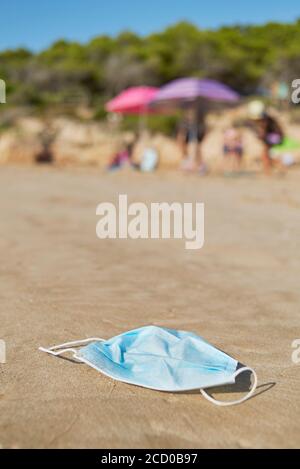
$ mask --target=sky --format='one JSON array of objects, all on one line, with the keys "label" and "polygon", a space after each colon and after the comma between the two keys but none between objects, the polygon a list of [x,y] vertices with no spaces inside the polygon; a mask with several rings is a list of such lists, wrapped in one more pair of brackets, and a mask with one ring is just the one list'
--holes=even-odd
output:
[{"label": "sky", "polygon": [[187,20],[203,28],[216,28],[223,25],[255,23],[261,24],[269,21],[290,22],[300,18],[300,0],[294,0],[227,0],[212,0],[208,1],[196,0],[72,0],[0,0],[1,25],[0,30],[0,50],[11,48],[25,47],[35,51],[42,50],[58,39],[65,39],[86,42],[97,35],[104,34],[115,35],[124,30],[131,30],[143,35],[162,30],[167,26],[182,20]]}]

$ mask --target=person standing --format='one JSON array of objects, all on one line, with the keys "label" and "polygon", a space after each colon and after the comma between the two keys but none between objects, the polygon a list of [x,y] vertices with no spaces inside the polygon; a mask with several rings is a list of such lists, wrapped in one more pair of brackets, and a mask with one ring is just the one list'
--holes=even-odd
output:
[{"label": "person standing", "polygon": [[203,161],[201,146],[207,132],[205,120],[206,114],[204,106],[198,104],[186,104],[184,117],[178,129],[177,136],[177,141],[180,147],[182,155],[182,169],[189,171],[197,171],[201,174],[206,174],[206,167]]},{"label": "person standing", "polygon": [[224,173],[232,172],[236,173],[240,171],[241,169],[243,154],[243,141],[241,133],[236,127],[232,126],[232,127],[227,128],[224,134],[223,154],[224,156]]},{"label": "person standing", "polygon": [[271,151],[274,146],[279,145],[283,142],[284,138],[284,133],[278,121],[267,112],[264,103],[260,101],[252,101],[248,107],[248,115],[251,120],[254,124],[255,131],[259,139],[262,141],[263,145],[262,161],[263,163],[265,173],[269,174],[272,168],[274,161],[271,155]]}]

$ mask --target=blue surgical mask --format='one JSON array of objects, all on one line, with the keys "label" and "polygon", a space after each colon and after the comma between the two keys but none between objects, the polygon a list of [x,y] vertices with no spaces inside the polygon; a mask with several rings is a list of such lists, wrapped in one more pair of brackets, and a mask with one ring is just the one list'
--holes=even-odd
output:
[{"label": "blue surgical mask", "polygon": [[[223,406],[241,403],[247,399],[254,393],[257,383],[257,378],[255,373],[252,369],[244,367],[237,370],[238,362],[197,335],[192,333],[162,328],[154,326],[148,326],[127,332],[107,340],[97,338],[63,344],[49,349],[40,348],[40,350],[56,356],[71,351],[75,359],[88,365],[112,379],[126,383],[160,391],[175,392],[189,391],[197,389],[210,401]],[[248,395],[237,401],[231,402],[224,402],[218,401],[209,396],[204,389],[231,384],[234,384],[237,376],[246,370],[251,371],[255,378],[253,386]],[[83,345],[83,347],[75,349],[77,345]]]}]

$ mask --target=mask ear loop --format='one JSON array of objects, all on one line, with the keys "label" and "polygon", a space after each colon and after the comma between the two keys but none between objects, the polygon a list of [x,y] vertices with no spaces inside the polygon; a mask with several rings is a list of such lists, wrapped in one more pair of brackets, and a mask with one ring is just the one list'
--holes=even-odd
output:
[{"label": "mask ear loop", "polygon": [[233,378],[235,378],[245,371],[250,371],[254,377],[254,382],[251,389],[247,395],[240,399],[235,401],[220,401],[215,399],[209,395],[207,393],[204,389],[200,389],[200,393],[209,401],[219,406],[231,406],[240,404],[244,402],[250,398],[254,393],[256,389],[258,381],[256,373],[252,368],[247,367],[243,367],[238,370],[234,373]]},{"label": "mask ear loop", "polygon": [[54,346],[49,348],[39,347],[39,351],[41,351],[49,354],[55,356],[59,356],[67,352],[71,352],[73,353],[73,357],[78,360],[82,361],[76,356],[77,350],[71,347],[76,346],[83,344],[87,344],[85,343],[104,341],[104,339],[98,338],[90,338],[88,339],[80,340],[66,343]]}]

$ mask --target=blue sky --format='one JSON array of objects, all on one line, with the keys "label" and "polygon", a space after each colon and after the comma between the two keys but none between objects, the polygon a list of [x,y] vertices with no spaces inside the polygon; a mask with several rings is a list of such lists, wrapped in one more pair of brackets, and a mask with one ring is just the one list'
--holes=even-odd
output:
[{"label": "blue sky", "polygon": [[188,20],[204,28],[214,28],[224,24],[245,23],[263,23],[267,21],[275,21],[290,22],[300,17],[300,0],[287,0],[283,1],[273,0],[212,0],[208,1],[194,0],[66,0],[9,0],[2,3],[0,9],[1,18],[0,39],[0,50],[22,46],[35,50],[40,50],[48,46],[57,39],[63,38],[85,42],[97,35],[105,33],[114,35],[125,29],[130,29],[141,34],[146,34],[164,29],[168,25],[183,20]]}]

